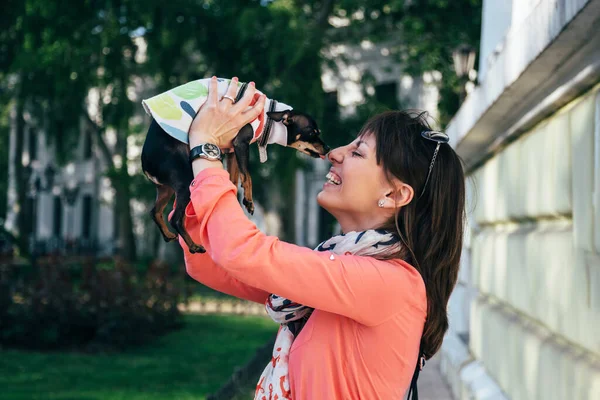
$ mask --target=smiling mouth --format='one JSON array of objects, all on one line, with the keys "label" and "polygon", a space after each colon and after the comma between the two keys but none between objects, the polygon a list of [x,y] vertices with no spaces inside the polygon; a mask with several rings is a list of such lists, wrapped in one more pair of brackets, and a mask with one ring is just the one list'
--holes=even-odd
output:
[{"label": "smiling mouth", "polygon": [[327,181],[326,182],[330,184],[335,185],[337,186],[341,184],[341,181],[338,176],[333,174],[334,173],[329,172],[326,176]]}]

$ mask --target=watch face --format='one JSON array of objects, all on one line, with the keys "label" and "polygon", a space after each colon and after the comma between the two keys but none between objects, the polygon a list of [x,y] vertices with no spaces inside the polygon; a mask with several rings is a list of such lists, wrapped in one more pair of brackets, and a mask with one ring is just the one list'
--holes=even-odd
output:
[{"label": "watch face", "polygon": [[210,143],[206,143],[203,147],[203,152],[210,157],[218,158],[220,156],[220,152],[219,147],[215,145]]}]

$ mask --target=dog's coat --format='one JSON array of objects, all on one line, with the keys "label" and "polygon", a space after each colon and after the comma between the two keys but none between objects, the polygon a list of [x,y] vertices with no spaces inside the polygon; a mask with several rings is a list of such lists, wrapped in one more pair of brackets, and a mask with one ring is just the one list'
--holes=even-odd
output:
[{"label": "dog's coat", "polygon": [[[189,151],[188,132],[195,116],[207,98],[209,80],[199,80],[181,86],[142,102],[145,109],[152,119],[141,154],[142,169],[148,178],[157,186],[157,198],[151,214],[165,241],[174,240],[177,236],[167,228],[163,215],[163,210],[174,193],[177,200],[175,209],[168,222],[184,240],[191,253],[203,253],[205,249],[193,241],[184,225],[185,209],[190,200],[190,191],[189,186],[193,178],[193,172],[189,159]],[[265,108],[265,112],[254,121],[243,126],[232,142],[232,149],[223,149],[226,154],[227,170],[231,180],[236,185],[241,181],[244,192],[243,203],[249,213],[253,214],[252,182],[249,170],[249,147],[252,142],[257,141],[261,163],[266,161],[266,146],[271,143],[293,148],[312,157],[324,157],[330,149],[320,138],[320,132],[316,123],[309,115],[294,111],[288,105],[268,99]],[[218,95],[225,93],[230,81],[220,79]],[[237,87],[236,99],[241,98],[245,92],[246,84]],[[258,92],[253,99],[256,102],[262,93]]]},{"label": "dog's coat", "polygon": [[[167,134],[184,143],[188,144],[188,131],[196,114],[207,99],[210,79],[201,79],[192,81],[150,98],[142,101],[146,113],[154,119]],[[269,109],[273,100],[267,98],[263,113],[251,123],[254,134],[252,142],[256,142],[263,133],[267,118],[266,114]],[[270,133],[267,144],[276,143],[287,147],[287,134],[286,127],[282,124],[273,124]],[[218,93],[220,98],[226,93],[230,80],[218,78]],[[274,111],[290,110],[292,107],[276,101]],[[261,163],[266,161],[266,150],[261,147]],[[251,105],[257,101],[262,92],[257,90]],[[236,96],[244,84],[240,81],[236,91]]]}]

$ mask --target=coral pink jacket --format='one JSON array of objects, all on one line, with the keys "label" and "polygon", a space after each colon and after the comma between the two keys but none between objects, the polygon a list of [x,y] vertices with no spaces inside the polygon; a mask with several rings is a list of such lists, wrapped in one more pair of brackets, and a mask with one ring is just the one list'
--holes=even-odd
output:
[{"label": "coral pink jacket", "polygon": [[228,172],[219,168],[208,168],[199,173],[191,184],[191,201],[186,210],[186,226],[193,239],[208,250],[205,254],[190,254],[183,242],[187,272],[196,280],[216,290],[244,299],[264,303],[269,294],[273,293],[314,308],[314,312],[292,345],[289,362],[290,387],[293,400],[401,399],[409,385],[416,365],[420,341],[426,316],[426,295],[424,283],[419,273],[410,265],[400,260],[382,261],[370,257],[336,254],[316,251],[284,242],[275,237],[263,234],[245,215],[236,196],[236,188],[230,181]]}]

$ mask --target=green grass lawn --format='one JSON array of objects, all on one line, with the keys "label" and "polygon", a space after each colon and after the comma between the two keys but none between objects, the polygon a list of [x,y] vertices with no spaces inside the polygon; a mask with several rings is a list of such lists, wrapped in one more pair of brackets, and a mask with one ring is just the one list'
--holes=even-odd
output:
[{"label": "green grass lawn", "polygon": [[204,399],[206,395],[215,391],[228,379],[235,367],[248,361],[256,349],[265,343],[276,331],[276,325],[270,320],[259,317],[229,316],[198,316],[186,315],[185,327],[144,346],[119,354],[93,355],[54,352],[48,353],[7,350],[0,350],[0,397],[4,400],[54,399],[67,400],[92,399],[113,400]]}]

